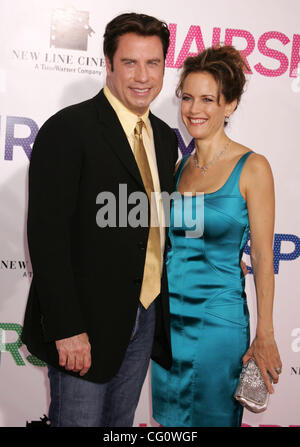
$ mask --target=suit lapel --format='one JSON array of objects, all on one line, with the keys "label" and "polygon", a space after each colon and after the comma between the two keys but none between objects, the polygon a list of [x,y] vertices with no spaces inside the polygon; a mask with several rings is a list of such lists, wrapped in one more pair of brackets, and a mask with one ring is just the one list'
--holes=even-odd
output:
[{"label": "suit lapel", "polygon": [[[144,190],[144,187],[141,176],[132,151],[124,131],[115,112],[104,95],[103,90],[94,98],[98,112],[98,116],[102,131],[107,143],[115,153],[126,168]],[[156,156],[159,179],[160,181],[161,191],[168,191],[170,188],[169,181],[168,168],[164,146],[159,126],[159,122],[150,111],[149,117],[153,131]]]},{"label": "suit lapel", "polygon": [[169,190],[168,178],[169,179],[168,171],[168,167],[166,157],[166,152],[164,146],[165,144],[162,139],[162,135],[159,126],[159,122],[150,111],[149,117],[153,131],[154,138],[154,142],[158,172],[160,182],[161,192]]}]

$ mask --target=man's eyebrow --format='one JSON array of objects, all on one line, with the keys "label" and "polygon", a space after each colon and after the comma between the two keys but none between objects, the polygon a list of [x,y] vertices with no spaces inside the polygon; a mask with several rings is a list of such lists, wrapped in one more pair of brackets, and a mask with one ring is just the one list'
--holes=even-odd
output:
[{"label": "man's eyebrow", "polygon": [[[137,59],[132,58],[128,57],[123,57],[125,58],[121,58],[121,62],[126,62],[128,61],[137,62]],[[148,62],[161,62],[162,59],[160,58],[151,58],[146,61]]]}]

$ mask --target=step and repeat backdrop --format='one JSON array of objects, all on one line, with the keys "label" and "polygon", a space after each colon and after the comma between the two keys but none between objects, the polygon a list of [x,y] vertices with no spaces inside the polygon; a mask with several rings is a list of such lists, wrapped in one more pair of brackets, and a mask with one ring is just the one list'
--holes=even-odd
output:
[{"label": "step and repeat backdrop", "polygon": [[[179,156],[192,151],[195,145],[180,122],[179,103],[174,94],[179,75],[179,68],[187,56],[195,54],[217,42],[232,44],[243,53],[250,67],[246,90],[241,103],[227,127],[229,136],[268,158],[273,170],[276,188],[276,222],[274,240],[274,267],[276,282],[274,316],[276,336],[283,363],[283,372],[266,412],[259,415],[244,411],[243,426],[300,426],[300,306],[299,295],[300,215],[299,210],[300,118],[300,4],[298,0],[253,0],[249,2],[237,0],[206,2],[191,0],[187,3],[177,0],[163,2],[159,0],[102,2],[97,0],[0,0],[0,173],[0,197],[1,201],[0,234],[0,426],[23,426],[48,414],[49,388],[45,365],[29,353],[20,340],[24,311],[32,273],[26,238],[27,188],[29,161],[33,143],[39,129],[48,117],[61,108],[94,96],[105,84],[105,63],[102,48],[102,39],[106,23],[120,13],[133,11],[153,15],[167,22],[171,33],[171,41],[166,63],[164,88],[153,104],[152,111],[168,123],[176,132],[179,140]],[[148,373],[135,418],[135,426],[158,426],[151,416],[151,385]],[[251,333],[254,337],[256,322],[256,299],[251,269],[246,280],[247,297],[251,318]],[[250,266],[249,245],[246,246],[244,260]],[[56,274],[55,263],[52,267],[53,278]]]}]

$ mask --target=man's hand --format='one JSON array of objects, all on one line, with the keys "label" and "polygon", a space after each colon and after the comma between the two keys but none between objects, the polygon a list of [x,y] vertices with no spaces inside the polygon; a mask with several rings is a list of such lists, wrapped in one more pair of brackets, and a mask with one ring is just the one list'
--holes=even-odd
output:
[{"label": "man's hand", "polygon": [[59,365],[65,367],[65,369],[75,372],[80,372],[80,377],[87,373],[91,365],[91,348],[88,337],[87,333],[83,333],[75,336],[56,341],[56,347],[59,354]]}]

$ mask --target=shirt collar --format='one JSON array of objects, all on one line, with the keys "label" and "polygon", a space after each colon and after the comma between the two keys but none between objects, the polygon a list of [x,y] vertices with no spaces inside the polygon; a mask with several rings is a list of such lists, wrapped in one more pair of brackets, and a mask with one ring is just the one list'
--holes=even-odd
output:
[{"label": "shirt collar", "polygon": [[112,106],[117,115],[125,133],[128,139],[133,133],[138,120],[143,120],[146,129],[149,136],[151,135],[150,132],[151,126],[149,118],[149,108],[144,115],[140,116],[135,114],[126,107],[124,105],[119,99],[114,96],[106,84],[104,88],[104,93],[111,106]]}]

